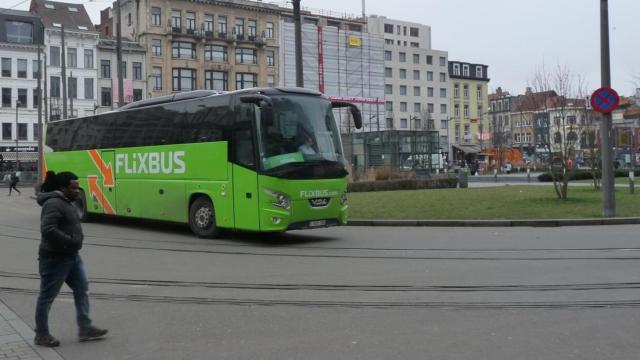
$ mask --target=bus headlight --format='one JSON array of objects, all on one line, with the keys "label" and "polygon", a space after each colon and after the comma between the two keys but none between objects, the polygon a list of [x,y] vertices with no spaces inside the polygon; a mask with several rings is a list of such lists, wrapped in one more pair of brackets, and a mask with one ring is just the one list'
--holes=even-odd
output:
[{"label": "bus headlight", "polygon": [[340,204],[342,205],[346,205],[348,201],[347,197],[347,193],[346,191],[342,193],[340,199]]},{"label": "bus headlight", "polygon": [[275,206],[286,210],[290,210],[291,206],[291,200],[289,196],[285,194],[272,190],[265,188],[264,191],[269,195],[273,197],[275,199],[270,203]]}]

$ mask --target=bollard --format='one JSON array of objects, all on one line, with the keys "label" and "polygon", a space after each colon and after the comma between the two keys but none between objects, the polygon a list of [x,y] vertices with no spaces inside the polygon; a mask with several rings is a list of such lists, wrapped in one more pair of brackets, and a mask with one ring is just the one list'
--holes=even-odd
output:
[{"label": "bollard", "polygon": [[530,183],[531,181],[531,177],[530,170],[531,169],[527,168],[527,182]]},{"label": "bollard", "polygon": [[494,169],[494,179],[497,184],[498,181],[498,174],[497,169]]},{"label": "bollard", "polygon": [[634,194],[634,171],[629,171],[629,189],[631,194]]}]

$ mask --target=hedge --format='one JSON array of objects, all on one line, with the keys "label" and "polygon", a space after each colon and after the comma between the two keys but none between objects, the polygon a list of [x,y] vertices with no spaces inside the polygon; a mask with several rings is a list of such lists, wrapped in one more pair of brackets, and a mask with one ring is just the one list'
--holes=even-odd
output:
[{"label": "hedge", "polygon": [[[585,170],[578,170],[569,173],[569,180],[589,180],[593,179],[591,171]],[[551,172],[546,172],[538,175],[538,181],[543,182],[552,182]],[[616,170],[614,174],[615,177],[628,177],[629,171],[627,170]],[[556,172],[556,179],[561,179],[562,175],[560,172]],[[640,176],[640,170],[634,170],[635,177]],[[600,179],[601,175],[598,170],[597,174]]]},{"label": "hedge", "polygon": [[443,188],[456,188],[458,183],[458,178],[438,178],[436,179],[410,179],[392,180],[370,181],[349,183],[348,188],[348,192],[360,192],[381,191],[404,190],[430,189]]}]

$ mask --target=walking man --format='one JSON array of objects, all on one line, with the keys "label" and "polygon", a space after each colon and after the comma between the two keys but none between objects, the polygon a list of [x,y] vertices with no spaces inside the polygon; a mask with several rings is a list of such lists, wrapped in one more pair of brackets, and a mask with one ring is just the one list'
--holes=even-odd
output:
[{"label": "walking man", "polygon": [[12,171],[10,177],[10,181],[9,192],[8,196],[11,196],[12,190],[15,190],[20,196],[21,192],[16,187],[20,179],[21,172]]},{"label": "walking man", "polygon": [[73,204],[80,193],[78,179],[76,175],[70,172],[62,172],[57,174],[51,171],[46,173],[46,179],[41,188],[42,192],[37,197],[38,204],[42,206],[41,219],[41,242],[39,248],[39,272],[41,280],[35,315],[36,325],[35,345],[54,347],[59,346],[60,342],[49,333],[48,320],[48,314],[52,304],[65,282],[73,291],[77,323],[79,330],[79,341],[97,340],[107,334],[107,330],[93,326],[89,314],[88,280],[81,257],[77,254],[83,244],[83,234],[78,214]]}]

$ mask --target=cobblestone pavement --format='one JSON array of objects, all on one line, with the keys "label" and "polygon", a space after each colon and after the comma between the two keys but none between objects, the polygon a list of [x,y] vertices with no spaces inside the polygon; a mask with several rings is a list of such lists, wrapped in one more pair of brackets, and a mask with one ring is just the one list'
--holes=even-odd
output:
[{"label": "cobblestone pavement", "polygon": [[61,356],[52,349],[36,347],[32,342],[34,337],[34,331],[0,300],[0,360],[64,360]]}]

